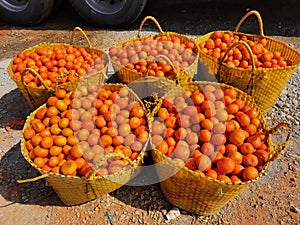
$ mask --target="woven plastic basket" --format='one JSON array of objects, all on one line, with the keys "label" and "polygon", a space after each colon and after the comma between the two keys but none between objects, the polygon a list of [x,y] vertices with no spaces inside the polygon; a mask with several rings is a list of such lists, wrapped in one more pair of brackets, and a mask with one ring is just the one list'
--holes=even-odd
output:
[{"label": "woven plastic basket", "polygon": [[[267,113],[272,108],[281,92],[284,88],[288,81],[300,64],[300,52],[294,49],[285,43],[264,35],[263,28],[263,23],[260,14],[256,11],[250,11],[242,17],[232,34],[240,36],[245,35],[249,40],[258,41],[264,38],[268,41],[267,49],[272,52],[279,51],[284,58],[292,62],[292,66],[288,66],[277,68],[255,68],[249,69],[233,68],[211,56],[207,55],[200,50],[199,51],[199,57],[208,67],[211,73],[216,76],[218,82],[228,84],[238,88],[252,96],[263,114]],[[257,35],[238,32],[240,25],[251,15],[255,15],[258,20],[260,32],[260,35]],[[209,39],[214,32],[211,32],[198,38],[195,42],[199,45]],[[246,86],[252,78],[252,86]],[[227,32],[225,29],[220,32]]]},{"label": "woven plastic basket", "polygon": [[[29,105],[32,110],[35,109],[44,103],[49,96],[58,88],[64,88],[68,91],[73,91],[76,86],[78,79],[67,82],[63,84],[60,84],[52,88],[47,86],[43,81],[40,75],[39,77],[36,72],[34,73],[38,78],[41,82],[42,86],[40,87],[35,87],[29,86],[24,83],[22,79],[18,80],[13,78],[14,73],[12,69],[13,65],[13,59],[9,65],[7,69],[8,73],[11,78],[16,84],[24,96]],[[23,52],[28,51],[32,52],[36,49],[41,48],[52,48],[58,46],[63,48],[67,48],[68,46],[79,47],[84,47],[82,46],[77,46],[73,45],[73,43],[76,31],[80,31],[83,36],[87,42],[88,46],[84,46],[87,52],[91,54],[95,54],[104,58],[107,62],[105,67],[101,70],[95,73],[85,76],[93,82],[98,83],[103,83],[106,78],[106,74],[108,66],[109,59],[106,53],[99,49],[93,48],[87,36],[83,30],[79,27],[75,27],[72,32],[70,40],[70,44],[62,43],[41,43],[24,50]],[[23,78],[23,76],[20,77]]]},{"label": "woven plastic basket", "polygon": [[[125,184],[131,179],[135,177],[140,171],[140,166],[142,165],[146,152],[146,148],[148,141],[145,144],[138,157],[133,161],[121,154],[117,153],[109,153],[104,155],[98,163],[94,165],[92,170],[87,177],[83,176],[82,177],[76,176],[67,176],[50,172],[48,172],[37,167],[29,156],[29,152],[26,146],[26,141],[22,136],[21,143],[21,152],[23,156],[29,164],[38,170],[41,175],[30,179],[23,180],[19,180],[18,183],[32,182],[40,179],[45,178],[49,185],[52,187],[64,204],[69,205],[75,205],[84,203],[109,193],[119,188]],[[108,158],[117,157],[122,158],[128,161],[129,165],[117,172],[113,174],[102,176],[95,175],[97,170]],[[28,116],[24,126],[23,131],[30,126],[30,121],[34,118],[37,111],[41,108],[46,107],[46,103],[34,111]],[[101,87],[114,91],[118,90],[125,86],[122,84],[105,84]],[[130,98],[136,100],[142,103],[133,91],[129,88]]]},{"label": "woven plastic basket", "polygon": [[[146,21],[149,20],[153,21],[159,30],[160,33],[155,35],[150,35],[146,37],[153,37],[153,38],[165,36],[170,37],[175,37],[180,39],[180,42],[186,44],[187,42],[191,42],[195,44],[195,46],[193,50],[195,54],[195,58],[194,62],[189,65],[186,69],[182,71],[178,71],[178,75],[181,79],[185,79],[193,78],[195,74],[197,68],[198,60],[198,54],[199,50],[198,47],[193,39],[189,38],[186,36],[178,33],[172,32],[164,32],[158,22],[155,18],[151,16],[146,16],[140,24],[137,36],[125,41],[119,43],[114,47],[121,47],[124,45],[130,44],[136,41],[142,40],[141,33],[143,27]],[[133,81],[146,76],[146,74],[142,74],[141,72],[135,72],[129,69],[122,65],[118,62],[111,60],[114,69],[117,75],[119,80],[124,83],[129,83]],[[172,77],[168,77],[168,79],[174,80],[174,76],[170,76]]]},{"label": "woven plastic basket", "polygon": [[[275,127],[270,129],[264,119],[262,114],[259,113],[258,118],[262,124],[262,129],[267,133],[267,144],[269,148],[270,157],[268,162],[262,167],[260,169],[259,177],[254,180],[240,183],[227,183],[204,176],[189,169],[182,164],[178,163],[178,160],[166,156],[153,146],[152,155],[156,168],[156,170],[161,180],[160,185],[163,194],[167,201],[173,205],[190,212],[201,215],[212,215],[216,213],[232,199],[250,185],[258,181],[263,174],[266,168],[270,166],[273,161],[285,150],[285,146],[290,142],[290,123],[280,123]],[[187,90],[190,91],[199,90],[202,85],[209,84],[216,85],[216,83],[210,82],[193,82],[189,84],[183,84],[181,88],[175,89],[167,95],[169,97],[182,96],[183,92]],[[272,135],[282,127],[287,128],[288,135],[283,143],[276,145],[272,143]],[[257,109],[256,105],[251,97],[245,93],[237,89],[235,90],[239,93],[237,98],[244,100],[246,104],[253,108]],[[232,87],[225,84],[217,84],[222,88]]]}]

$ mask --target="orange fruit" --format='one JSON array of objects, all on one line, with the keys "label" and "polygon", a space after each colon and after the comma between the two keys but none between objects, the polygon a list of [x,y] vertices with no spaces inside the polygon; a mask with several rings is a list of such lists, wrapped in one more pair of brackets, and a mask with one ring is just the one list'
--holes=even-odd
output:
[{"label": "orange fruit", "polygon": [[84,149],[81,147],[82,146],[77,144],[71,147],[73,148],[70,150],[70,154],[75,158],[79,158],[82,157],[82,156],[84,152]]},{"label": "orange fruit", "polygon": [[258,159],[256,155],[252,154],[248,154],[243,157],[243,161],[244,165],[248,166],[252,166],[254,167],[258,165]]},{"label": "orange fruit", "polygon": [[242,181],[238,176],[234,175],[233,174],[230,178],[232,183],[241,183]]},{"label": "orange fruit", "polygon": [[253,153],[255,150],[252,144],[247,142],[248,143],[243,143],[240,147],[240,151],[243,152],[241,153],[245,155]]},{"label": "orange fruit", "polygon": [[54,156],[50,157],[50,158],[47,163],[49,166],[53,168],[53,167],[57,166],[60,160],[57,158],[59,157]]},{"label": "orange fruit", "polygon": [[50,127],[50,131],[53,135],[57,135],[60,134],[61,130],[61,129],[57,123],[55,124],[54,124]]},{"label": "orange fruit", "polygon": [[46,163],[42,157],[36,157],[34,160],[34,164],[36,164],[38,168],[42,168]]},{"label": "orange fruit", "polygon": [[46,149],[51,147],[53,145],[53,141],[52,137],[50,137],[46,136],[45,138],[44,136],[40,144],[42,148],[46,148]]},{"label": "orange fruit", "polygon": [[41,120],[43,120],[45,117],[47,110],[47,108],[41,108],[39,109],[38,109],[35,115],[35,117]]},{"label": "orange fruit", "polygon": [[202,129],[199,134],[199,137],[202,142],[209,142],[211,138],[211,133],[210,131],[206,129]]},{"label": "orange fruit", "polygon": [[219,175],[218,175],[217,179],[221,181],[227,182],[230,183],[232,182],[230,178],[228,176],[221,174]]},{"label": "orange fruit", "polygon": [[253,154],[258,158],[258,166],[262,166],[263,165],[268,161],[269,157],[269,153],[267,151],[259,149],[260,150],[256,150]]},{"label": "orange fruit", "polygon": [[185,164],[186,167],[191,170],[196,170],[197,169],[196,162],[194,158],[191,158],[187,159],[187,160]]},{"label": "orange fruit", "polygon": [[227,145],[226,143],[225,150],[226,154],[228,155],[234,152],[237,152],[238,151],[238,147],[234,144],[228,143]]},{"label": "orange fruit", "polygon": [[61,166],[61,170],[62,174],[67,175],[74,175],[75,172],[76,174],[77,166],[77,165],[75,161],[73,160],[69,160],[67,161]]},{"label": "orange fruit", "polygon": [[246,167],[243,171],[242,176],[245,181],[253,180],[253,179],[257,178],[259,174],[257,169],[255,167],[250,166]]},{"label": "orange fruit", "polygon": [[63,147],[61,146],[63,146],[67,144],[67,138],[65,136],[59,135],[60,136],[56,136],[53,141],[55,145]]},{"label": "orange fruit", "polygon": [[59,100],[55,102],[55,107],[61,112],[65,111],[66,110],[68,106],[66,102],[63,100]]},{"label": "orange fruit", "polygon": [[60,99],[64,99],[66,97],[67,93],[65,89],[61,88],[57,90],[56,89],[55,96]]},{"label": "orange fruit", "polygon": [[40,132],[40,136],[44,138],[45,137],[51,137],[52,136],[51,132],[49,128],[46,128]]},{"label": "orange fruit", "polygon": [[236,164],[241,164],[243,161],[243,156],[240,152],[236,151],[235,152],[231,152],[233,153],[228,154],[228,157],[232,159]]},{"label": "orange fruit", "polygon": [[112,137],[108,135],[102,135],[100,138],[100,144],[105,147],[110,146],[112,143]]},{"label": "orange fruit", "polygon": [[203,155],[198,156],[196,159],[196,164],[199,170],[204,172],[209,170],[210,168],[211,170],[212,163],[210,159],[207,155],[201,154]]},{"label": "orange fruit", "polygon": [[37,157],[41,157],[44,158],[48,156],[49,152],[49,150],[45,148],[39,147],[41,146],[36,146],[33,151],[34,151],[34,153]]},{"label": "orange fruit", "polygon": [[261,148],[260,147],[262,143],[261,138],[257,135],[253,135],[247,138],[247,142],[251,143],[255,149]]},{"label": "orange fruit", "polygon": [[245,134],[242,130],[238,129],[237,129],[233,131],[229,134],[229,138],[230,142],[234,144],[239,146],[240,145],[244,142],[245,138]]},{"label": "orange fruit", "polygon": [[237,113],[236,116],[237,119],[240,124],[244,127],[249,125],[251,121],[249,116],[247,114],[240,112],[242,113]]},{"label": "orange fruit", "polygon": [[223,157],[216,162],[217,163],[217,167],[220,172],[224,174],[227,174],[232,172],[235,168],[235,163],[231,158],[227,157]]},{"label": "orange fruit", "polygon": [[28,128],[24,130],[23,135],[23,137],[27,140],[31,139],[35,134],[35,130],[30,127],[28,127]]},{"label": "orange fruit", "polygon": [[77,165],[77,169],[81,169],[85,164],[87,164],[86,160],[82,158],[78,158],[74,160]]},{"label": "orange fruit", "polygon": [[58,109],[54,106],[50,106],[47,110],[46,114],[48,118],[49,117],[50,117],[58,115]]},{"label": "orange fruit", "polygon": [[249,135],[253,135],[257,132],[257,128],[254,124],[250,124],[248,125],[243,129],[248,132]]},{"label": "orange fruit", "polygon": [[188,146],[182,145],[180,146],[175,147],[174,152],[174,156],[185,161],[189,158],[190,154],[190,151]]},{"label": "orange fruit", "polygon": [[204,174],[208,177],[210,177],[214,179],[217,179],[218,175],[216,171],[214,169],[210,169]]},{"label": "orange fruit", "polygon": [[235,168],[231,173],[231,174],[239,176],[241,175],[243,170],[244,170],[244,166],[240,165],[242,164],[237,164],[236,163]]},{"label": "orange fruit", "polygon": [[47,105],[50,106],[54,106],[56,101],[59,99],[55,96],[50,96],[47,100]]},{"label": "orange fruit", "polygon": [[37,135],[34,135],[31,139],[31,143],[34,147],[39,145],[43,138],[39,135],[35,134]]},{"label": "orange fruit", "polygon": [[45,129],[45,125],[40,121],[36,121],[38,122],[35,122],[32,126],[33,129],[38,133]]}]

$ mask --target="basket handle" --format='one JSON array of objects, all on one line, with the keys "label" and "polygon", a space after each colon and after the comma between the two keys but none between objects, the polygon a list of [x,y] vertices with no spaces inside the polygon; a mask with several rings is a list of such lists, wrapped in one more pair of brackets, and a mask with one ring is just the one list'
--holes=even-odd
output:
[{"label": "basket handle", "polygon": [[31,68],[26,68],[22,71],[21,75],[21,79],[22,83],[26,86],[24,83],[23,78],[24,74],[28,71],[32,73],[37,77],[38,77],[38,78],[43,86],[47,89],[48,92],[50,89],[44,81],[43,79],[37,71]]},{"label": "basket handle", "polygon": [[158,59],[162,58],[168,62],[166,63],[169,63],[173,70],[175,75],[176,75],[177,78],[177,73],[178,73],[174,65],[168,57],[164,55],[157,55],[151,62],[148,67],[145,73],[145,76],[148,76],[149,71],[153,65],[155,63],[159,60]]},{"label": "basket handle", "polygon": [[103,165],[106,161],[107,159],[115,157],[120,157],[124,159],[130,163],[130,165],[136,166],[135,165],[135,163],[128,157],[121,153],[112,152],[112,153],[105,154],[92,168],[92,170],[87,177],[88,180],[90,180],[94,178],[97,172],[97,169]]},{"label": "basket handle", "polygon": [[253,93],[253,87],[256,76],[255,73],[256,67],[254,61],[254,56],[252,51],[250,47],[246,42],[242,41],[238,41],[229,46],[229,48],[228,48],[220,62],[219,61],[220,66],[216,75],[217,80],[220,82],[220,70],[221,66],[224,62],[227,57],[229,51],[238,45],[240,45],[240,44],[245,46],[247,50],[250,55],[250,59],[252,64],[251,71],[252,69],[252,74],[249,82],[247,86],[247,90],[250,90],[250,93],[249,93],[252,97]]},{"label": "basket handle", "polygon": [[72,35],[71,33],[70,44],[73,44],[74,38],[76,31],[80,31],[83,36],[85,39],[87,43],[89,48],[92,48],[92,46],[89,39],[84,31],[79,27],[75,27],[73,30]]},{"label": "basket handle", "polygon": [[64,72],[63,73],[59,75],[56,79],[56,80],[53,90],[54,88],[54,92],[57,90],[60,82],[63,77],[71,75],[76,77],[79,78],[81,77],[76,73],[72,73]]},{"label": "basket handle", "polygon": [[281,122],[274,127],[270,129],[269,135],[271,136],[275,134],[278,130],[282,128],[282,127],[286,129],[287,135],[287,136],[284,142],[276,145],[279,147],[276,150],[274,154],[270,160],[270,161],[274,161],[285,149],[287,145],[291,142],[291,138],[290,136],[293,129],[293,124],[291,123],[285,122]]},{"label": "basket handle", "polygon": [[159,32],[163,34],[164,33],[160,25],[156,19],[154,17],[150,16],[146,16],[142,21],[139,27],[138,33],[137,36],[139,38],[141,37],[141,33],[144,23],[148,20],[149,20],[153,21],[159,30]]},{"label": "basket handle", "polygon": [[261,17],[258,11],[254,10],[252,10],[250,11],[244,15],[238,23],[234,31],[235,32],[237,32],[239,30],[240,26],[244,21],[247,18],[251,15],[254,14],[257,18],[259,24],[260,34],[263,38],[264,37],[263,24]]},{"label": "basket handle", "polygon": [[17,180],[17,183],[21,183],[19,184],[24,183],[33,182],[47,177],[47,176],[50,174],[46,173],[44,174],[43,174],[39,176],[23,180]]}]

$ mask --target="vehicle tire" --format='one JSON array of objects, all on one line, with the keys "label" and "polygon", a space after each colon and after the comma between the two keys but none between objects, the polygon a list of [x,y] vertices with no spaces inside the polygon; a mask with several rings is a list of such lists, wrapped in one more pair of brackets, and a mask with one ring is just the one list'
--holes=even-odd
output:
[{"label": "vehicle tire", "polygon": [[138,17],[141,13],[147,1],[148,0],[103,0],[99,1],[95,0],[70,0],[73,7],[82,18],[86,20],[90,24],[97,26],[109,26],[120,27],[128,25],[134,22]]},{"label": "vehicle tire", "polygon": [[0,0],[0,16],[1,20],[5,21],[10,24],[21,26],[33,26],[38,24],[45,20],[51,13],[53,9],[55,0]]}]

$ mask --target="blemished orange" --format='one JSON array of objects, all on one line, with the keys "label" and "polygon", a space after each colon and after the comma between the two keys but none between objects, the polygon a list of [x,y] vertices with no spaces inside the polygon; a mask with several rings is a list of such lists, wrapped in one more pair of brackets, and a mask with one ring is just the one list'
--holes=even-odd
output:
[{"label": "blemished orange", "polygon": [[243,161],[244,165],[248,166],[252,166],[254,167],[258,165],[258,159],[256,155],[252,154],[248,154],[243,157]]},{"label": "blemished orange", "polygon": [[247,143],[243,143],[240,147],[240,150],[243,155],[245,155],[253,153],[255,150],[252,144],[248,142]]}]

